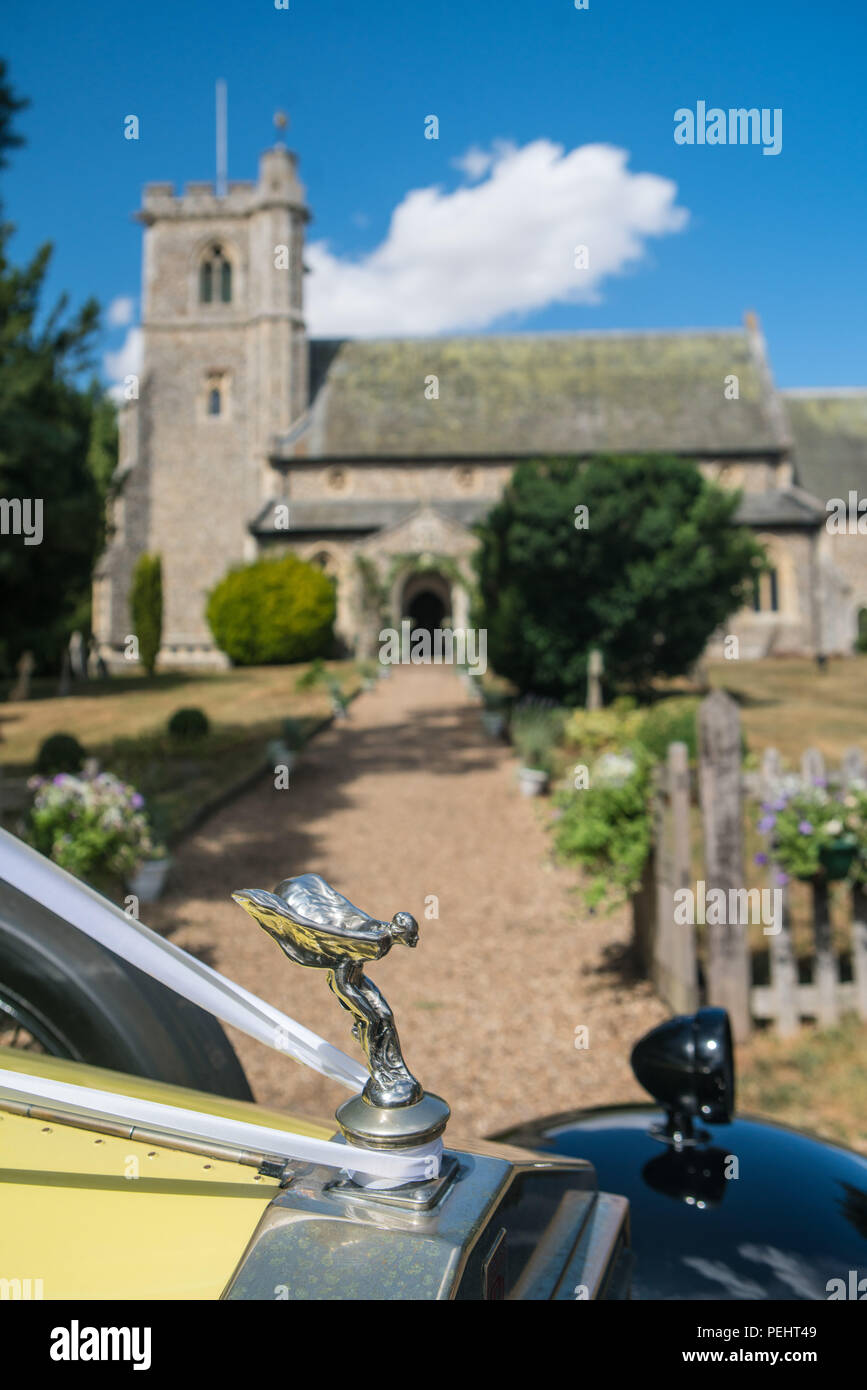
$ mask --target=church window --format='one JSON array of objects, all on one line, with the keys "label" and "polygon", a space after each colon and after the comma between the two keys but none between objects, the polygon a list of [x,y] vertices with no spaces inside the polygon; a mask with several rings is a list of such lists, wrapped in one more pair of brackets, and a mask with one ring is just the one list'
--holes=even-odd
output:
[{"label": "church window", "polygon": [[228,404],[228,374],[221,370],[213,370],[207,374],[204,384],[204,412],[208,418],[215,419],[225,415]]},{"label": "church window", "polygon": [[474,468],[468,465],[461,465],[455,471],[455,479],[459,488],[465,491],[471,490],[475,486],[476,476]]},{"label": "church window", "polygon": [[778,592],[778,578],[776,569],[771,569],[755,577],[753,587],[753,609],[757,612],[779,612]]},{"label": "church window", "polygon": [[209,248],[201,262],[199,278],[199,291],[201,303],[209,303],[219,301],[223,303],[230,303],[232,298],[232,267],[221,246],[216,245]]}]

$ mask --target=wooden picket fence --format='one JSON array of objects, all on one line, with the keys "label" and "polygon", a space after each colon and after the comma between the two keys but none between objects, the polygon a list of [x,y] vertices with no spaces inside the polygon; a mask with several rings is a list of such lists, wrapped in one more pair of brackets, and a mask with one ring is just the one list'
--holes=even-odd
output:
[{"label": "wooden picket fence", "polygon": [[[867,894],[858,886],[851,888],[851,980],[840,979],[840,961],[833,945],[828,883],[821,879],[812,883],[812,951],[808,981],[801,983],[792,933],[789,886],[777,882],[777,865],[768,865],[768,888],[780,892],[781,913],[768,934],[769,984],[755,984],[747,922],[697,924],[675,919],[675,893],[682,888],[695,890],[690,849],[690,807],[696,800],[699,805],[706,888],[737,894],[746,903],[743,827],[752,803],[768,799],[779,782],[782,767],[776,750],[767,750],[760,773],[742,774],[740,714],[736,703],[722,691],[714,691],[702,703],[699,714],[699,755],[696,785],[692,787],[686,744],[670,744],[666,762],[657,770],[653,799],[654,848],[633,905],[636,949],[659,996],[676,1012],[690,1011],[703,1002],[728,1008],[736,1038],[747,1038],[755,1021],[771,1021],[782,1036],[792,1036],[805,1018],[832,1026],[847,1010],[867,1019]],[[848,750],[838,773],[829,777],[841,789],[864,774],[864,758],[859,749]],[[807,782],[827,776],[819,750],[809,749],[803,754],[801,776]],[[705,969],[700,971],[697,930],[705,932]]]}]

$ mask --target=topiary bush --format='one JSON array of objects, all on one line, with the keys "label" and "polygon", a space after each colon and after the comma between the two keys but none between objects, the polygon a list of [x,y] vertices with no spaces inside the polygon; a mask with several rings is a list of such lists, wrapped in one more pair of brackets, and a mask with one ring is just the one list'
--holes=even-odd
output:
[{"label": "topiary bush", "polygon": [[698,747],[698,737],[697,722],[698,700],[690,697],[674,697],[658,701],[642,719],[636,735],[642,746],[657,760],[666,760],[669,743],[682,742],[687,745],[690,762],[696,762]]},{"label": "topiary bush", "polygon": [[81,770],[86,755],[85,751],[76,738],[69,734],[61,732],[52,735],[43,741],[37,756],[36,769],[41,776],[50,776],[63,773],[76,773]]},{"label": "topiary bush", "polygon": [[334,583],[316,566],[305,563],[291,553],[276,559],[264,559],[230,571],[212,591],[208,599],[207,618],[216,644],[238,665],[279,664],[304,661],[326,654],[332,643],[336,604]]},{"label": "topiary bush", "polygon": [[133,630],[138,639],[140,662],[149,676],[154,675],[162,638],[163,597],[161,560],[158,554],[142,554],[136,564],[133,575],[130,608]]},{"label": "topiary bush", "polygon": [[168,731],[171,737],[181,741],[193,741],[204,737],[210,732],[210,723],[206,714],[200,709],[193,707],[179,708],[171,717],[168,723]]}]

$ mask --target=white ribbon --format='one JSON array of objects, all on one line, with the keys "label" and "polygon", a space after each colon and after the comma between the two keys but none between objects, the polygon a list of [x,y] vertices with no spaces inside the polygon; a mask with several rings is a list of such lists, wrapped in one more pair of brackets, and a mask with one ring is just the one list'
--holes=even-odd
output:
[{"label": "white ribbon", "polygon": [[369,1150],[335,1141],[318,1139],[297,1133],[67,1083],[55,1079],[0,1069],[0,1098],[20,1103],[44,1102],[75,1111],[86,1128],[87,1119],[109,1119],[134,1128],[140,1126],[170,1137],[192,1137],[269,1155],[342,1169],[350,1176],[360,1175],[361,1185],[370,1188],[387,1188],[438,1176],[443,1142],[438,1139],[427,1145],[397,1154]]},{"label": "white ribbon", "polygon": [[287,1054],[329,1078],[343,1083],[354,1092],[360,1091],[368,1080],[368,1072],[361,1064],[307,1028],[163,938],[11,834],[0,829],[0,878],[40,903],[86,935],[201,1008],[275,1050]]}]

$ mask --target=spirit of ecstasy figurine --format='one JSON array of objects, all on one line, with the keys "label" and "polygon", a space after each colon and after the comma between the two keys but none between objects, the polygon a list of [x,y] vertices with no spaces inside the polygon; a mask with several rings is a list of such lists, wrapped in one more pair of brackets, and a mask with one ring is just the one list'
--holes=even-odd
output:
[{"label": "spirit of ecstasy figurine", "polygon": [[288,957],[299,965],[326,970],[329,987],[355,1019],[352,1031],[365,1052],[371,1075],[361,1095],[344,1103],[337,1112],[337,1120],[348,1140],[370,1147],[387,1148],[409,1147],[429,1142],[443,1132],[450,1110],[441,1098],[425,1092],[404,1061],[392,1010],[374,983],[363,972],[364,964],[384,958],[395,941],[415,948],[419,934],[417,921],[407,912],[397,912],[389,923],[378,920],[359,910],[317,874],[306,874],[282,881],[273,893],[258,889],[238,891],[231,896],[272,936]]}]

